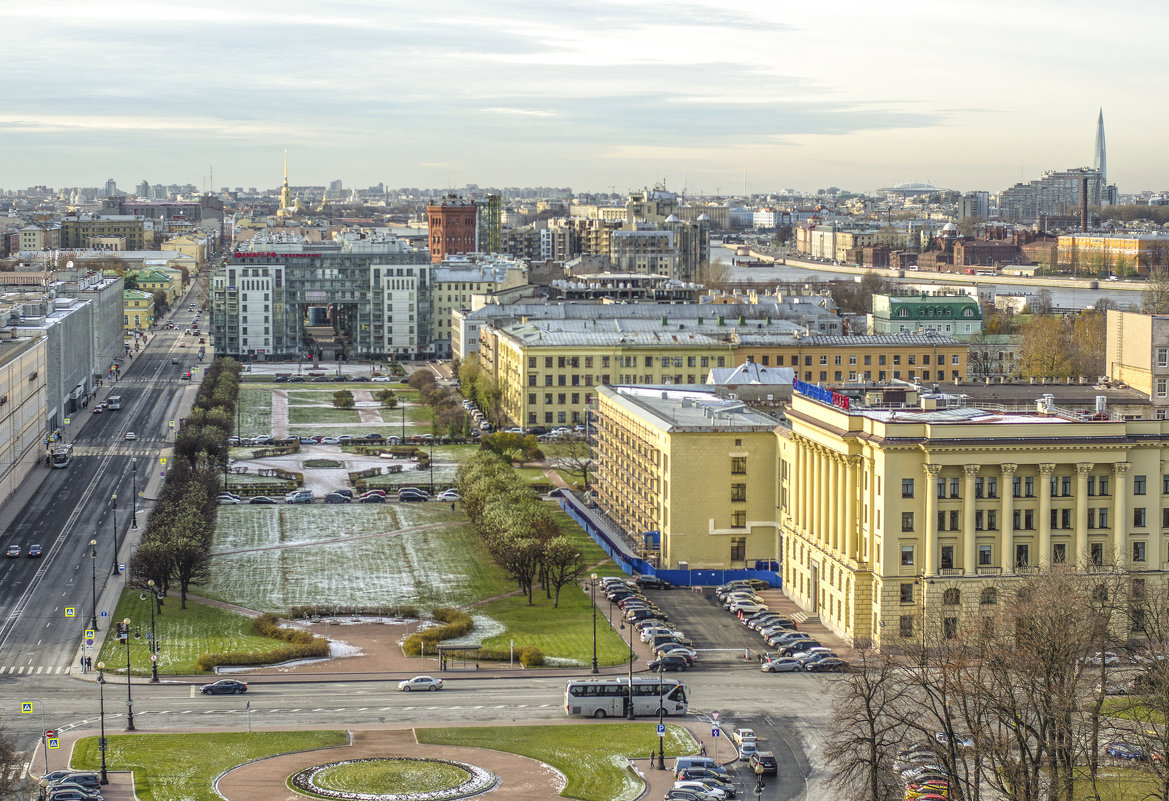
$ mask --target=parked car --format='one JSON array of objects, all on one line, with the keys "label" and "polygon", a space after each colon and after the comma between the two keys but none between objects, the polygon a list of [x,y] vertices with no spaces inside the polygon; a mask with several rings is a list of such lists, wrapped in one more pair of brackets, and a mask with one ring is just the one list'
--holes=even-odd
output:
[{"label": "parked car", "polygon": [[1121,658],[1117,654],[1111,651],[1106,651],[1095,653],[1085,659],[1086,664],[1099,667],[1102,663],[1109,666],[1119,664]]},{"label": "parked car", "polygon": [[655,672],[660,669],[665,672],[676,671],[684,671],[689,666],[684,658],[677,656],[670,656],[666,655],[650,661],[646,664],[646,668],[651,672]]},{"label": "parked car", "polygon": [[760,671],[773,673],[778,672],[794,672],[803,669],[803,664],[798,660],[793,657],[779,657],[762,662]]},{"label": "parked car", "polygon": [[[778,771],[778,762],[772,751],[757,751],[751,757],[749,761],[749,765],[752,771],[761,772],[764,774],[776,775]],[[762,771],[757,770],[761,765]]]},{"label": "parked car", "polygon": [[223,679],[200,687],[200,693],[209,695],[218,694],[233,694],[238,695],[247,692],[248,686],[246,683],[231,679]]},{"label": "parked car", "polygon": [[450,502],[456,502],[461,500],[461,499],[457,491],[453,489],[448,489],[438,494],[437,498],[439,501]]},{"label": "parked car", "polygon": [[323,502],[327,504],[344,504],[352,502],[352,498],[335,491],[325,495]]},{"label": "parked car", "polygon": [[681,780],[674,783],[672,790],[690,791],[705,795],[705,798],[715,801],[723,801],[728,797],[725,790],[720,789],[709,786],[698,780]]},{"label": "parked car", "polygon": [[809,672],[844,672],[848,670],[848,666],[845,661],[836,657],[827,657],[809,663],[805,666],[805,670]]},{"label": "parked car", "polygon": [[640,587],[648,589],[670,589],[673,585],[669,582],[657,576],[640,575],[635,578],[636,584]]},{"label": "parked car", "polygon": [[241,503],[241,497],[231,493],[222,493],[216,497],[220,504],[237,504]]},{"label": "parked car", "polygon": [[262,505],[277,504],[276,500],[270,497],[264,496],[256,496],[249,499],[248,503],[255,505]]},{"label": "parked car", "polygon": [[384,495],[372,493],[363,493],[357,500],[358,503],[386,503],[386,498]]},{"label": "parked car", "polygon": [[424,502],[428,500],[428,495],[417,491],[407,491],[403,490],[398,492],[398,500],[402,502]]},{"label": "parked car", "polygon": [[731,736],[732,741],[737,745],[741,745],[748,741],[753,742],[757,740],[756,732],[750,728],[737,728],[732,731]]},{"label": "parked car", "polygon": [[1107,744],[1104,749],[1106,755],[1113,758],[1128,761],[1145,761],[1149,758],[1147,752],[1137,746],[1121,741],[1115,741]]},{"label": "parked car", "polygon": [[790,656],[794,657],[798,654],[806,651],[811,648],[821,646],[820,642],[809,639],[790,642],[776,647],[776,651],[782,656]]},{"label": "parked car", "polygon": [[416,676],[410,679],[402,681],[398,683],[398,689],[405,692],[420,691],[437,691],[443,689],[444,684],[442,679],[429,676]]}]

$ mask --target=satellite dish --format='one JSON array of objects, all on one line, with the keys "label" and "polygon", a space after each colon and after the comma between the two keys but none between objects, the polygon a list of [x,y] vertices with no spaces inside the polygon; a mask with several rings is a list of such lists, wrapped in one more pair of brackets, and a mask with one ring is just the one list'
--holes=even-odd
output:
[{"label": "satellite dish", "polygon": [[71,270],[74,268],[74,264],[72,260],[71,260],[67,262],[66,269]]}]

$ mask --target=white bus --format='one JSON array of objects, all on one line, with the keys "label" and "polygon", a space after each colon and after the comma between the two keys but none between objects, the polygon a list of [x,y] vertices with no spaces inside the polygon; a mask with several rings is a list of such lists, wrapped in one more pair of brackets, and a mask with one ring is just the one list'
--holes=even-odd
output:
[{"label": "white bus", "polygon": [[107,405],[110,410],[120,410],[121,406],[121,397],[116,395],[112,395],[107,398]]},{"label": "white bus", "polygon": [[[622,677],[569,680],[565,692],[565,710],[567,715],[599,717],[626,717],[630,700],[629,679]],[[635,716],[657,716],[660,708],[666,716],[682,716],[688,713],[688,687],[677,679],[650,677],[634,677],[633,682],[633,710]]]},{"label": "white bus", "polygon": [[65,468],[69,466],[73,459],[73,445],[67,443],[59,445],[52,450],[50,454],[50,463],[53,468]]}]

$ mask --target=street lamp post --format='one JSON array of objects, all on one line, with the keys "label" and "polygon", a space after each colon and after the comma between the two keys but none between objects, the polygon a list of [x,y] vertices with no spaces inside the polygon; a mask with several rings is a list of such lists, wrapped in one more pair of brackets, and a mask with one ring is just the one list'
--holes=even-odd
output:
[{"label": "street lamp post", "polygon": [[132,496],[131,500],[132,506],[132,519],[131,530],[137,530],[136,513],[137,500],[136,475],[136,457],[132,457],[131,461],[132,475]]},{"label": "street lamp post", "polygon": [[400,435],[401,443],[399,444],[405,444],[405,405],[404,400],[400,401],[401,421],[401,437]]},{"label": "street lamp post", "polygon": [[[626,717],[631,720],[635,717],[634,711],[633,664],[634,660],[633,637],[636,630],[631,622],[628,627],[629,631],[628,644],[629,648],[628,663],[628,705]],[[623,620],[620,625],[622,630],[626,629],[626,624]]]},{"label": "street lamp post", "polygon": [[132,704],[131,676],[130,649],[131,619],[127,618],[122,622],[123,630],[122,635],[126,648],[127,688],[127,719],[128,719],[126,731],[135,731]]},{"label": "street lamp post", "polygon": [[658,722],[659,740],[658,753],[659,757],[658,768],[665,770],[664,755],[664,704],[662,695],[663,691],[663,676],[664,666],[659,657],[658,672],[659,683],[658,690],[659,705],[658,714]]},{"label": "street lamp post", "polygon": [[150,652],[152,677],[150,678],[151,683],[159,683],[159,679],[157,667],[157,638],[155,630],[155,605],[162,595],[158,591],[154,580],[152,579],[147,582],[149,590],[149,603],[151,614],[151,631],[149,647]]},{"label": "street lamp post", "polygon": [[597,635],[596,631],[597,615],[597,608],[595,595],[598,577],[596,573],[591,573],[590,594],[592,605],[592,673],[595,674],[599,673],[597,655]]},{"label": "street lamp post", "polygon": [[120,575],[119,563],[118,560],[120,549],[116,520],[117,504],[117,494],[113,493],[110,500],[112,512],[112,526],[115,544],[113,556],[113,569],[112,571],[114,575]]},{"label": "street lamp post", "polygon": [[106,742],[104,720],[104,686],[106,682],[104,679],[104,673],[105,663],[100,661],[97,664],[98,671],[97,683],[99,687],[99,704],[100,728],[99,751],[101,755],[100,782],[103,786],[108,784],[106,757]]},{"label": "street lamp post", "polygon": [[96,578],[97,540],[95,538],[90,540],[91,556],[91,586],[92,604],[91,627],[95,632],[97,628],[96,613]]}]

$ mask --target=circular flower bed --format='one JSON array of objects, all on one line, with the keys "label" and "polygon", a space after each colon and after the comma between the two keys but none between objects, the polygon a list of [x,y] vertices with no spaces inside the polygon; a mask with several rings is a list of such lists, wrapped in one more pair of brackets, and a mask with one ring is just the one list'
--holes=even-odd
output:
[{"label": "circular flower bed", "polygon": [[[309,767],[289,777],[290,786],[304,793],[328,799],[363,801],[448,801],[474,796],[494,788],[498,780],[495,774],[473,765],[448,760],[395,757],[342,761]],[[388,792],[370,792],[384,787],[393,790]]]}]

